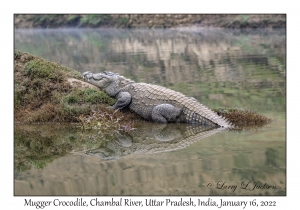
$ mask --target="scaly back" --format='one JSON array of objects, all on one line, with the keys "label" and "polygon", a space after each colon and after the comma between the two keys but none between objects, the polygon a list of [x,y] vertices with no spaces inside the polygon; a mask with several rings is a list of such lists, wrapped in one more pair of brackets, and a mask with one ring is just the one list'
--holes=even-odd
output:
[{"label": "scaly back", "polygon": [[222,127],[232,128],[233,126],[229,121],[222,117],[218,115],[213,111],[207,107],[197,101],[196,99],[190,98],[181,93],[161,86],[144,83],[135,83],[131,84],[138,93],[140,100],[145,101],[150,101],[152,103],[157,105],[163,103],[168,103],[173,105],[179,108],[182,108],[187,123],[202,124],[216,124]]}]

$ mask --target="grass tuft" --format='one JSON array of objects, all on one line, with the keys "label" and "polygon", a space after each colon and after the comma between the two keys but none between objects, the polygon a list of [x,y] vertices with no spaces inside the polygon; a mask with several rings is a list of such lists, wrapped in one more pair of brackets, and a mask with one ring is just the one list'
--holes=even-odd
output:
[{"label": "grass tuft", "polygon": [[112,105],[116,102],[116,100],[110,97],[105,93],[103,91],[99,91],[91,88],[86,88],[88,89],[78,89],[73,91],[64,98],[65,102],[69,104],[80,103],[89,103],[94,104],[103,103],[107,104]]},{"label": "grass tuft", "polygon": [[133,121],[128,122],[124,124],[125,123],[121,123],[124,117],[117,114],[118,110],[115,111],[111,113],[102,110],[99,110],[95,111],[91,111],[89,116],[80,115],[78,118],[78,122],[79,121],[83,130],[97,130],[98,133],[117,130],[128,132],[132,130],[134,125]]},{"label": "grass tuft", "polygon": [[238,128],[244,128],[248,126],[262,126],[267,124],[271,122],[273,120],[272,119],[262,115],[252,110],[247,109],[229,108],[216,108],[218,109],[213,109],[217,114],[227,119],[232,123]]}]

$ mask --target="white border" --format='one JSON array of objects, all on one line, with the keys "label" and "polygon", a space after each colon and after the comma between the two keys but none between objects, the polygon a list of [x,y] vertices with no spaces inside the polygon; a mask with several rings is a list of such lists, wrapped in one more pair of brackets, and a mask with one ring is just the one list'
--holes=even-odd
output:
[{"label": "white border", "polygon": [[[213,13],[211,14],[220,13],[287,13],[287,112],[287,161],[287,196],[277,197],[223,197],[227,200],[277,200],[277,209],[281,207],[298,206],[298,195],[297,197],[299,171],[297,154],[299,154],[298,139],[295,132],[298,128],[297,119],[296,119],[299,107],[299,93],[297,85],[299,82],[299,65],[298,61],[299,41],[299,13],[297,7],[296,1],[287,2],[279,1],[261,1],[256,0],[248,1],[226,1],[222,0],[204,1],[189,0],[181,1],[130,1],[86,1],[82,2],[76,1],[60,1],[56,0],[48,1],[29,0],[25,1],[10,1],[2,4],[1,9],[1,62],[2,79],[0,88],[1,94],[1,129],[2,133],[1,178],[1,190],[0,209],[18,209],[23,208],[24,202],[24,197],[13,197],[13,190],[13,93],[13,17],[13,13],[123,13]],[[35,199],[48,200],[53,200],[53,197],[34,197]],[[64,200],[70,200],[75,197],[54,197]],[[131,197],[131,199],[142,200],[148,197]],[[211,197],[218,200],[222,197]],[[157,197],[157,199],[162,199],[165,197]],[[53,207],[48,207],[45,209],[53,209]],[[267,208],[274,209],[274,207],[266,207]],[[90,197],[83,197],[87,200]],[[200,197],[204,199],[208,197]]]}]

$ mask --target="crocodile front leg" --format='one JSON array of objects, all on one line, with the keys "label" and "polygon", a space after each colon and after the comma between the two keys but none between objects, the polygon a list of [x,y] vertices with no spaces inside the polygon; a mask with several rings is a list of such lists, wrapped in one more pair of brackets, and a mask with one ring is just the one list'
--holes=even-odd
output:
[{"label": "crocodile front leg", "polygon": [[176,107],[170,104],[162,104],[154,107],[152,111],[152,119],[153,121],[161,123],[176,122],[180,116],[182,109]]},{"label": "crocodile front leg", "polygon": [[117,102],[111,107],[114,109],[122,109],[128,105],[129,105],[129,104],[131,101],[131,94],[128,92],[120,92],[117,96]]}]

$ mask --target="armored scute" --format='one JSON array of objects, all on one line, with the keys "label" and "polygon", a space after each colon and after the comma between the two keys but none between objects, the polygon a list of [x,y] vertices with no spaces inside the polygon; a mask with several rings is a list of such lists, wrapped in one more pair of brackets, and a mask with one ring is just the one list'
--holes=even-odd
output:
[{"label": "armored scute", "polygon": [[90,83],[93,84],[102,89],[109,95],[116,98],[117,102],[113,105],[112,109],[122,109],[126,107],[135,112],[145,119],[156,122],[163,123],[173,122],[184,123],[198,124],[210,126],[230,128],[234,126],[227,120],[223,118],[205,106],[199,103],[196,99],[188,97],[180,93],[161,86],[143,83],[138,83],[112,72],[105,72],[96,74],[89,72],[83,73],[83,77]]}]

